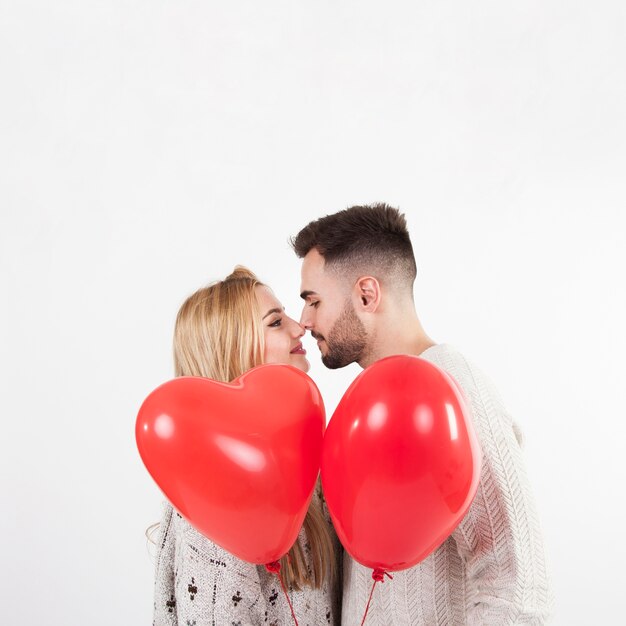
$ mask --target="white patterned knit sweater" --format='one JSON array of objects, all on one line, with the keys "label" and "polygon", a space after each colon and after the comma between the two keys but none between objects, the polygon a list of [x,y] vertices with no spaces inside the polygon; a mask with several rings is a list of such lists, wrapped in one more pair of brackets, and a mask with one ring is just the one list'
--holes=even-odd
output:
[{"label": "white patterned knit sweater", "polygon": [[[450,373],[462,387],[471,405],[474,422],[483,453],[483,461],[479,487],[474,501],[458,528],[435,552],[413,568],[393,573],[393,579],[377,583],[365,626],[469,626],[541,625],[546,623],[551,609],[551,596],[546,569],[542,537],[528,479],[524,467],[521,450],[521,436],[490,381],[458,352],[448,345],[435,345],[419,355]],[[342,626],[356,626],[360,624],[373,582],[370,570],[357,563],[345,552],[342,615]],[[389,533],[393,532],[393,519],[388,519]]]},{"label": "white patterned knit sweater", "polygon": [[[264,566],[251,564],[235,557],[199,533],[166,502],[164,504],[158,537],[155,569],[154,626],[287,626],[294,623],[291,612],[276,574],[269,573]],[[334,626],[340,624],[340,582],[331,587],[327,582],[320,590],[304,587],[302,591],[287,590],[300,626]],[[307,566],[311,566],[310,550],[303,527],[298,538],[303,550]],[[341,547],[331,527],[339,576],[341,572]],[[330,526],[330,518],[322,498],[324,513]],[[321,498],[321,492],[316,488],[313,498]]]}]

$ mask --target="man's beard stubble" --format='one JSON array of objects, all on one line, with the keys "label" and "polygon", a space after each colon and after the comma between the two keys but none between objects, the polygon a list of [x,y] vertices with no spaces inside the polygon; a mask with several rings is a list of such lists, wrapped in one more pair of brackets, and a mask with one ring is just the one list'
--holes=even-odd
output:
[{"label": "man's beard stubble", "polygon": [[326,338],[327,348],[327,354],[322,356],[322,362],[328,369],[336,369],[344,367],[353,362],[359,362],[365,353],[367,342],[367,334],[363,324],[356,314],[350,301],[348,301]]}]

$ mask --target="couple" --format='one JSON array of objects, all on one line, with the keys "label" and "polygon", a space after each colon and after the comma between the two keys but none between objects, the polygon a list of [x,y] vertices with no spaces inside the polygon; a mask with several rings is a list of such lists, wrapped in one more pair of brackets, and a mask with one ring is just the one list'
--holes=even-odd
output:
[{"label": "couple", "polygon": [[[293,240],[294,251],[303,259],[301,293],[305,305],[299,322],[287,316],[273,292],[246,269],[238,266],[226,279],[191,295],[182,306],[176,320],[174,343],[175,376],[203,376],[227,383],[260,363],[290,364],[306,372],[309,366],[300,340],[307,329],[317,341],[325,366],[335,369],[357,362],[363,369],[378,359],[395,354],[419,355],[449,372],[463,388],[472,408],[474,422],[484,455],[479,488],[470,510],[451,537],[419,565],[394,574],[394,579],[378,586],[367,616],[367,625],[494,625],[547,623],[550,601],[542,539],[521,454],[521,436],[487,377],[450,346],[435,344],[425,333],[417,317],[413,297],[416,264],[404,216],[391,206],[379,204],[353,207],[310,223]],[[202,536],[166,503],[157,540],[154,625],[203,626],[267,625],[286,626],[293,621],[277,578],[263,567],[243,562]],[[281,571],[300,626],[355,625],[361,621],[372,584],[371,571],[344,554],[333,530],[319,481],[296,544],[281,561]]]}]

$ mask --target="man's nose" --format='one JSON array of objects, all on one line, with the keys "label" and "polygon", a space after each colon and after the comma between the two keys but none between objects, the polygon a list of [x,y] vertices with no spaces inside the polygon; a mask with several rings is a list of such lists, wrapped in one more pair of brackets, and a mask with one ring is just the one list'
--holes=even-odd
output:
[{"label": "man's nose", "polygon": [[301,317],[299,322],[302,327],[307,330],[311,328],[311,322],[310,317],[308,314],[307,307],[305,306],[302,311]]}]

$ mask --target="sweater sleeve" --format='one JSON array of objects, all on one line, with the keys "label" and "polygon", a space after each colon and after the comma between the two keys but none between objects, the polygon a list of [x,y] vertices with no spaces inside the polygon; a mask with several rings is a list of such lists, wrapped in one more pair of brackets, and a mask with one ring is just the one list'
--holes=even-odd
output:
[{"label": "sweater sleeve", "polygon": [[464,388],[473,409],[474,421],[483,452],[483,459],[479,488],[468,513],[453,534],[460,555],[465,562],[466,572],[467,624],[473,626],[520,624],[540,626],[548,621],[551,607],[551,599],[540,527],[522,457],[519,431],[504,408],[494,387],[481,373],[468,365],[467,369],[452,373]]},{"label": "sweater sleeve", "polygon": [[177,626],[177,622],[174,584],[175,580],[174,571],[174,561],[175,547],[173,523],[173,509],[168,503],[164,503],[157,541],[157,548],[155,568],[154,603],[153,626]]},{"label": "sweater sleeve", "polygon": [[238,559],[200,534],[169,506],[169,532],[164,528],[164,539],[157,563],[157,571],[154,626],[188,625],[205,626],[221,625],[254,626],[264,624],[267,616],[267,607],[261,588],[257,566]]}]

